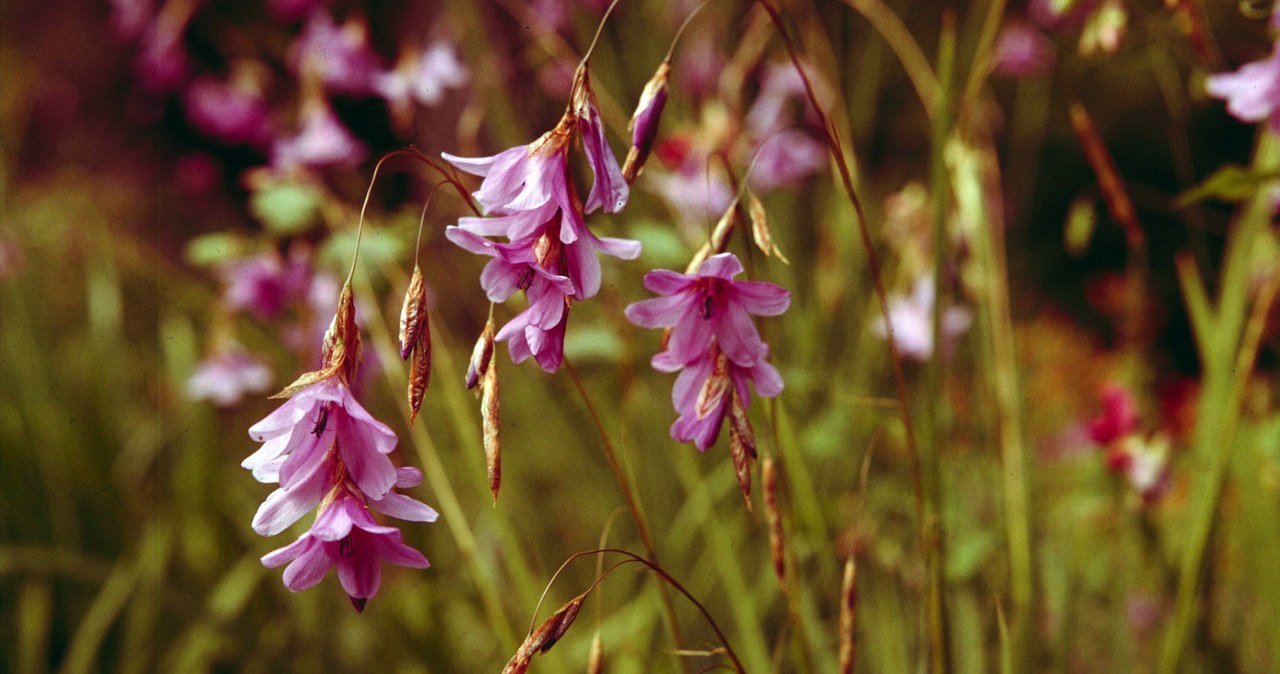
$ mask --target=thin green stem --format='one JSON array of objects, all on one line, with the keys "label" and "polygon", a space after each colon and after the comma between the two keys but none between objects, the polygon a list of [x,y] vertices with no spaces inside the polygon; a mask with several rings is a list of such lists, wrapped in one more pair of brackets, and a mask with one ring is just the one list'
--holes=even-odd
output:
[{"label": "thin green stem", "polygon": [[[562,363],[579,397],[586,407],[601,441],[601,448],[620,488],[649,559],[655,564],[659,564],[649,527],[640,503],[618,458],[601,417],[582,381],[569,359],[565,357]],[[668,625],[677,648],[684,648],[678,621],[671,599],[664,587],[660,586],[660,595]]]}]

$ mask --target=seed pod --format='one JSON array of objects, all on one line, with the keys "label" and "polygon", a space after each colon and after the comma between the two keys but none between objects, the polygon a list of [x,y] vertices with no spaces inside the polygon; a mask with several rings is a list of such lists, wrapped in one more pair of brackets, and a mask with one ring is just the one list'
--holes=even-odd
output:
[{"label": "seed pod", "polygon": [[528,641],[536,643],[538,651],[544,653],[551,649],[565,634],[576,618],[587,595],[583,594],[572,599],[562,606],[534,631]]},{"label": "seed pod", "polygon": [[850,554],[844,569],[841,596],[838,628],[839,632],[839,664],[838,673],[843,674],[851,674],[854,670],[856,613],[856,563],[854,555]]},{"label": "seed pod", "polygon": [[753,193],[748,193],[748,213],[752,228],[753,238],[758,248],[767,256],[775,256],[785,264],[789,264],[789,260],[780,250],[772,238],[765,209],[758,196]]},{"label": "seed pod", "polygon": [[481,388],[481,404],[483,440],[489,484],[495,503],[500,489],[501,467],[499,432],[500,428],[497,367],[486,367]]},{"label": "seed pod", "polygon": [[410,425],[412,426],[420,410],[424,395],[429,383],[431,363],[431,338],[429,322],[426,318],[427,314],[424,310],[422,314],[423,319],[416,343],[412,348],[412,357],[408,390],[408,400],[411,411]]},{"label": "seed pod", "polygon": [[668,96],[667,85],[671,62],[664,60],[659,66],[652,78],[646,83],[637,106],[629,125],[629,130],[632,134],[632,144],[623,167],[623,177],[628,184],[632,183],[642,168],[652,148],[659,124],[660,118]]},{"label": "seed pod", "polygon": [[409,285],[406,291],[400,319],[399,339],[400,343],[400,354],[403,360],[407,360],[427,322],[426,291],[423,275],[419,266],[415,264]]},{"label": "seed pod", "polygon": [[487,370],[492,356],[494,345],[495,328],[492,316],[490,316],[473,349],[466,377],[466,387],[473,390]]},{"label": "seed pod", "polygon": [[746,508],[749,512],[753,510],[751,498],[752,477],[751,473],[752,463],[756,457],[754,433],[745,409],[735,387],[730,387],[731,391],[729,442],[733,463]]},{"label": "seed pod", "polygon": [[764,496],[766,516],[770,531],[770,548],[774,572],[781,588],[786,592],[786,572],[783,537],[784,533],[777,497],[777,472],[775,463],[771,456],[765,456],[762,465],[762,479],[764,486]]}]

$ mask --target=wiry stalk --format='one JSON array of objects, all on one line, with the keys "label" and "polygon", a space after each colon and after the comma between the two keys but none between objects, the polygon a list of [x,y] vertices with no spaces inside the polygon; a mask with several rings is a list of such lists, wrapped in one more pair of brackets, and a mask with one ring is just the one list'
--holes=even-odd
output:
[{"label": "wiry stalk", "polygon": [[[579,397],[586,407],[601,441],[601,448],[620,488],[649,560],[655,565],[659,564],[652,537],[644,512],[619,461],[611,440],[597,409],[578,374],[566,356],[562,363]],[[670,596],[663,585],[658,587],[668,625],[677,649],[684,649],[678,621]]]}]

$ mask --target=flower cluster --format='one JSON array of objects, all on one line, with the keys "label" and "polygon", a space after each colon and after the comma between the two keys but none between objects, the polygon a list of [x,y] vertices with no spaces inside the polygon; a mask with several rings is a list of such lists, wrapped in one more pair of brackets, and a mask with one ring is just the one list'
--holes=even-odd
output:
[{"label": "flower cluster", "polygon": [[767,360],[769,347],[761,338],[750,316],[776,316],[786,311],[790,302],[789,292],[771,283],[733,280],[744,268],[732,253],[721,253],[707,258],[692,276],[661,269],[645,275],[645,288],[664,297],[639,301],[626,307],[626,316],[633,324],[650,328],[671,328],[663,351],[652,357],[652,367],[663,372],[680,371],[673,389],[672,401],[679,416],[670,429],[673,439],[693,443],[702,451],[714,444],[726,415],[736,406],[745,411],[749,400],[748,381],[754,384],[757,394],[770,398],[780,393],[784,385],[778,372]]},{"label": "flower cluster", "polygon": [[[525,290],[529,307],[497,331],[496,340],[507,341],[511,359],[518,364],[532,356],[545,371],[555,372],[562,363],[564,334],[570,301],[592,298],[600,289],[601,270],[597,252],[632,260],[641,252],[637,241],[596,236],[585,225],[584,214],[599,209],[615,214],[625,206],[630,189],[608,144],[584,65],[579,68],[569,110],[558,125],[527,146],[517,146],[490,157],[467,158],[444,154],[458,169],[485,178],[474,195],[487,217],[465,217],[447,230],[447,238],[467,251],[493,258],[486,266],[480,281],[491,302],[504,302],[518,290]],[[595,178],[584,208],[569,174],[568,156],[574,134],[578,134]],[[505,243],[487,237],[504,237]]]},{"label": "flower cluster", "polygon": [[324,339],[324,369],[304,375],[280,394],[291,399],[249,429],[250,437],[264,445],[241,463],[259,482],[280,484],[256,512],[252,526],[260,535],[273,536],[287,529],[314,508],[318,515],[309,530],[292,543],[262,557],[262,563],[270,568],[288,563],[283,582],[291,591],[300,591],[318,583],[336,565],[340,582],[358,611],[378,592],[381,576],[380,560],[417,569],[429,566],[423,554],[403,543],[399,529],[378,524],[370,510],[408,521],[434,522],[438,514],[427,505],[395,491],[421,484],[421,471],[408,467],[396,468],[387,456],[397,445],[396,433],[372,417],[353,396],[349,386],[359,355],[360,343],[349,286],[343,289],[337,314]]},{"label": "flower cluster", "polygon": [[1089,436],[1097,444],[1107,449],[1106,464],[1111,471],[1123,475],[1145,503],[1152,503],[1165,493],[1169,486],[1169,439],[1164,433],[1143,434],[1139,432],[1139,419],[1136,403],[1129,391],[1119,385],[1109,384],[1101,394],[1103,413],[1089,425]]}]

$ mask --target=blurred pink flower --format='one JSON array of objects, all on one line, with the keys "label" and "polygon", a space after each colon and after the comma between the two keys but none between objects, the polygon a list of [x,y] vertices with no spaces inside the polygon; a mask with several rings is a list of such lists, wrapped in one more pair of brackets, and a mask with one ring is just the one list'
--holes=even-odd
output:
[{"label": "blurred pink flower", "polygon": [[1115,383],[1107,383],[1100,396],[1103,408],[1102,414],[1089,424],[1089,436],[1095,443],[1105,445],[1133,432],[1138,428],[1138,421],[1137,405],[1131,393],[1124,387]]},{"label": "blurred pink flower", "polygon": [[321,168],[335,166],[353,166],[364,160],[367,154],[367,148],[355,138],[336,116],[326,101],[313,101],[303,104],[301,111],[301,127],[294,136],[278,139],[272,149],[272,166],[278,169],[285,170],[297,167]]},{"label": "blurred pink flower", "polygon": [[193,66],[189,55],[182,41],[185,24],[177,29],[171,29],[166,22],[155,21],[142,35],[134,67],[136,78],[141,88],[154,93],[167,93],[179,89],[191,76]]},{"label": "blurred pink flower", "polygon": [[766,137],[757,150],[750,176],[751,186],[762,193],[779,188],[795,187],[806,178],[814,175],[826,168],[830,159],[827,147],[808,133],[797,129],[788,129]]},{"label": "blurred pink flower", "polygon": [[362,19],[350,18],[340,26],[324,11],[316,11],[308,18],[302,33],[290,48],[288,58],[290,67],[300,76],[311,73],[321,76],[327,89],[338,94],[362,96],[373,92],[376,79],[384,68],[369,42],[367,25]]},{"label": "blurred pink flower", "polygon": [[1170,442],[1164,434],[1157,433],[1145,438],[1136,433],[1131,433],[1112,443],[1107,455],[1107,465],[1110,470],[1124,476],[1136,493],[1142,497],[1144,503],[1152,504],[1167,492],[1171,484],[1169,473],[1169,458]]},{"label": "blurred pink flower", "polygon": [[1268,121],[1273,131],[1280,134],[1280,41],[1276,42],[1270,55],[1265,59],[1245,64],[1233,72],[1212,75],[1206,79],[1206,91],[1210,96],[1226,100],[1228,111],[1239,120],[1251,123]]},{"label": "blurred pink flower", "polygon": [[739,260],[731,253],[720,253],[705,260],[693,276],[666,270],[650,271],[644,278],[645,288],[664,297],[638,301],[626,307],[625,315],[633,324],[648,328],[672,328],[665,351],[653,356],[653,368],[666,372],[675,371],[705,357],[714,340],[720,350],[734,363],[742,367],[751,367],[767,351],[750,316],[778,316],[789,308],[790,296],[786,290],[772,283],[732,280],[744,270]]},{"label": "blurred pink flower", "polygon": [[[911,296],[891,295],[888,299],[888,311],[898,349],[905,356],[920,361],[929,361],[934,353],[933,334],[933,308],[935,300],[932,276],[921,276],[915,283]],[[944,309],[942,315],[942,335],[944,339],[944,351],[948,349],[953,341],[967,330],[972,322],[972,314],[966,307],[952,306]],[[883,338],[888,337],[888,328],[883,316],[877,316],[872,325],[876,334]]]},{"label": "blurred pink flower", "polygon": [[1054,56],[1053,43],[1026,21],[1012,20],[1004,26],[993,48],[993,73],[1013,77],[1034,77],[1045,73],[1052,65]]},{"label": "blurred pink flower", "polygon": [[247,394],[264,392],[272,385],[272,372],[266,364],[236,346],[231,346],[222,349],[202,361],[187,381],[187,395],[194,400],[208,400],[221,407],[235,406]]},{"label": "blurred pink flower", "polygon": [[112,30],[118,39],[125,42],[135,39],[144,31],[154,18],[155,12],[154,0],[110,0],[110,13],[109,22]]},{"label": "blurred pink flower", "polygon": [[290,22],[298,20],[320,7],[328,4],[329,0],[269,0],[268,7],[271,14],[279,20]]},{"label": "blurred pink flower", "polygon": [[[270,320],[280,317],[287,307],[306,298],[311,289],[312,277],[310,266],[303,255],[294,255],[287,261],[275,252],[261,254],[239,260],[221,268],[221,274],[226,284],[223,299],[231,310],[246,311],[263,320]],[[331,309],[333,293],[329,293],[324,300],[324,312]]]},{"label": "blurred pink flower", "polygon": [[244,144],[256,145],[266,142],[270,136],[269,111],[261,92],[247,85],[244,81],[222,80],[209,75],[203,75],[196,78],[187,88],[184,99],[187,118],[195,129],[222,142],[233,145]]},{"label": "blurred pink flower", "polygon": [[404,54],[395,69],[377,74],[372,89],[392,106],[406,107],[415,102],[425,106],[435,105],[443,101],[445,90],[463,87],[469,80],[468,71],[458,59],[453,45],[441,42],[434,45],[424,51]]}]

